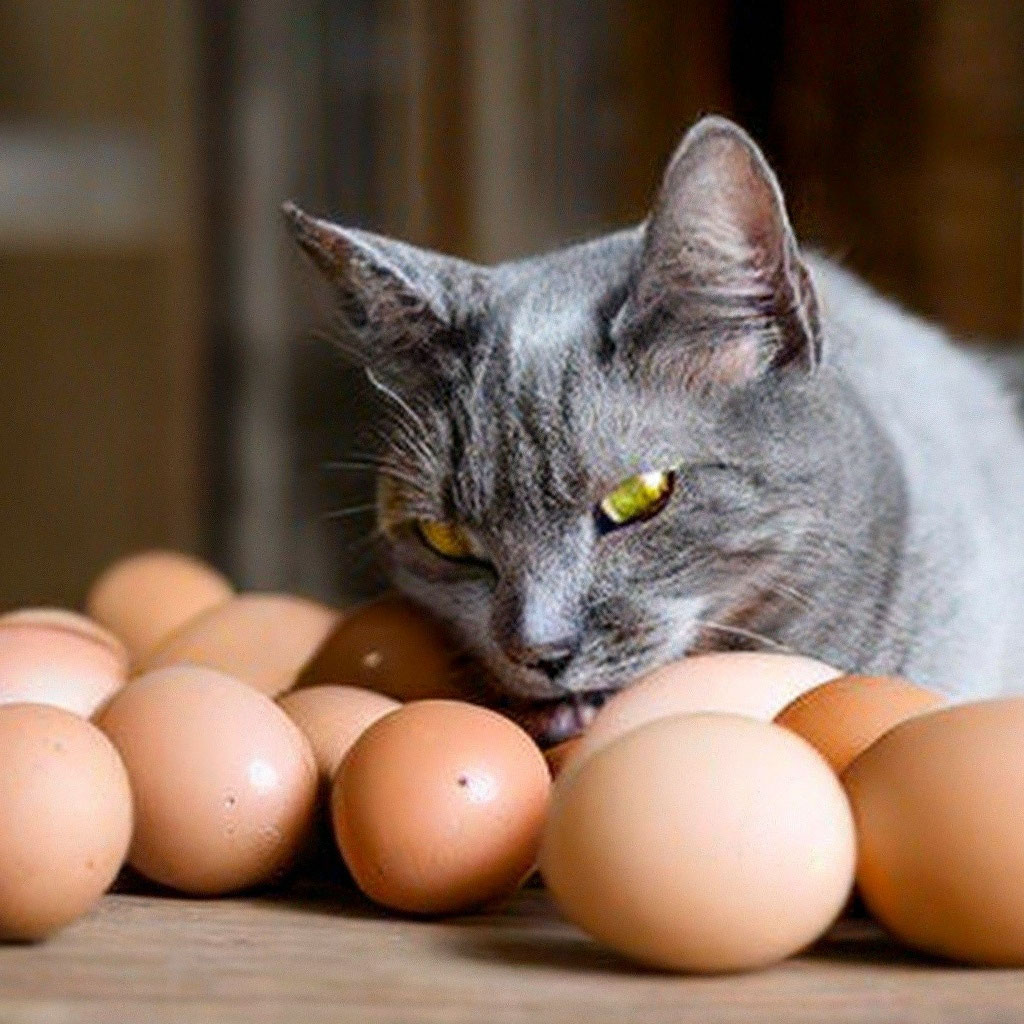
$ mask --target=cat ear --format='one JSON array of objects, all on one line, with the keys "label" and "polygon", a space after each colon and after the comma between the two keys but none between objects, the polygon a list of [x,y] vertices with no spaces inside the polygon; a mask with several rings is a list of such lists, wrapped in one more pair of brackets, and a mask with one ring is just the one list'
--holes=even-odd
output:
[{"label": "cat ear", "polygon": [[424,369],[453,339],[459,283],[465,283],[473,268],[461,261],[357,229],[346,228],[309,215],[289,201],[281,209],[298,244],[307,253],[334,289],[341,326],[347,336],[341,340],[360,363],[379,370],[405,369],[411,364]]},{"label": "cat ear", "polygon": [[737,125],[720,117],[706,117],[688,132],[671,161],[645,231],[636,275],[626,301],[612,325],[612,337],[634,365],[682,380],[686,387],[707,390],[746,384],[775,369],[813,370],[821,358],[821,340],[817,301],[808,271],[801,259],[778,182],[755,143]]}]

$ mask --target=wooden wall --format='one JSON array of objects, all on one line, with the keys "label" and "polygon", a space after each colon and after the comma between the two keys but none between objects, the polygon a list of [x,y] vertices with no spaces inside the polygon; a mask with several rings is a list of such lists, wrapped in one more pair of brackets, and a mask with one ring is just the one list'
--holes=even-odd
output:
[{"label": "wooden wall", "polygon": [[91,576],[113,557],[142,545],[165,544],[194,549],[202,546],[204,514],[201,460],[204,438],[200,265],[196,240],[201,212],[195,162],[196,39],[187,0],[156,4],[73,4],[57,0],[10,0],[0,5],[0,607],[33,602],[78,602]]},{"label": "wooden wall", "polygon": [[808,0],[786,0],[784,55],[773,108],[783,146],[783,168],[799,228],[914,309],[963,334],[1010,338],[1022,336],[1022,237],[1024,189],[1024,4],[1010,0],[932,0],[928,3],[863,0],[855,4],[824,5]]}]

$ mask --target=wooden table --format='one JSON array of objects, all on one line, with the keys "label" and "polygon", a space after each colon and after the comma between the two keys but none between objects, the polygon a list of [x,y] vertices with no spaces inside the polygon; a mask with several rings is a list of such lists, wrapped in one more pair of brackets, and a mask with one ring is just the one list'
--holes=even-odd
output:
[{"label": "wooden table", "polygon": [[899,951],[866,921],[843,922],[825,942],[799,958],[759,974],[708,978],[681,977],[640,970],[596,946],[554,914],[542,889],[528,887],[502,912],[439,922],[411,921],[382,914],[346,888],[305,887],[282,894],[203,902],[144,894],[110,894],[95,912],[43,945],[0,947],[0,1023],[5,1024],[68,1022],[288,1022],[481,1022],[560,1021],[586,1024],[756,1022],[760,1024],[891,1021],[906,1024],[963,1021],[1009,1024],[1024,1020],[1024,972],[957,968]]}]

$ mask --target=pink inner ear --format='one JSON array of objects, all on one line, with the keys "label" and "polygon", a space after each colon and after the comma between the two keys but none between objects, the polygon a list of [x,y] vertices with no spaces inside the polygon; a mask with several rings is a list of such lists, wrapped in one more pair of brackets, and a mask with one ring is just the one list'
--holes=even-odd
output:
[{"label": "pink inner ear", "polygon": [[344,274],[351,251],[338,231],[328,222],[305,213],[291,202],[284,204],[282,209],[291,226],[297,242],[310,257],[328,280],[336,281]]},{"label": "pink inner ear", "polygon": [[699,123],[686,137],[670,165],[645,233],[640,272],[615,327],[621,335],[632,337],[638,362],[645,361],[652,372],[696,392],[747,385],[773,367],[794,366],[812,370],[820,357],[820,331],[813,288],[799,254],[777,181],[753,141],[735,126],[711,117]]},{"label": "pink inner ear", "polygon": [[682,364],[684,374],[683,383],[688,390],[703,392],[744,385],[756,379],[763,370],[764,351],[759,339],[753,334],[747,337],[733,339],[728,344],[700,347],[688,352]]}]

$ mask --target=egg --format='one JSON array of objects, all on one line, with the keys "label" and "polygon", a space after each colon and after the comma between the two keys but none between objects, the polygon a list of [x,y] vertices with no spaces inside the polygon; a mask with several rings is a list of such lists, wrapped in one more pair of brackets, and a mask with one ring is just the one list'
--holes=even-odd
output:
[{"label": "egg", "polygon": [[132,830],[131,792],[125,769],[114,747],[98,729],[80,717],[60,708],[37,704],[13,704],[0,707],[0,938],[31,941],[47,936],[90,910],[112,883],[124,861]]},{"label": "egg", "polygon": [[842,773],[857,756],[883,734],[903,720],[939,706],[944,700],[937,694],[898,677],[846,675],[817,686],[798,697],[779,713],[775,722],[799,734],[821,753],[837,773]]},{"label": "egg", "polygon": [[152,880],[183,892],[200,895],[223,894],[267,883],[279,877],[291,864],[307,840],[312,826],[317,782],[316,766],[308,741],[280,707],[253,688],[210,668],[183,666],[153,671],[128,683],[96,720],[122,754],[129,776],[136,806],[136,828],[129,854],[130,865]]},{"label": "egg", "polygon": [[123,665],[126,673],[130,662],[128,650],[122,641],[112,632],[86,616],[67,609],[52,607],[30,607],[10,611],[0,616],[0,628],[7,625],[38,626],[67,631],[95,641],[107,647]]},{"label": "egg", "polygon": [[0,624],[0,704],[29,702],[53,705],[89,718],[125,683],[127,666],[123,649],[109,642],[100,634],[56,624],[52,615],[32,615],[25,612],[8,618]]},{"label": "egg", "polygon": [[337,773],[332,792],[332,818],[339,849],[358,886],[372,899],[397,910],[422,914],[453,913],[484,905],[511,894],[533,868],[548,801],[550,776],[542,754],[526,733],[505,717],[483,707],[450,700],[428,700],[408,704],[373,723],[353,745]]},{"label": "egg", "polygon": [[440,625],[406,599],[392,596],[368,603],[348,614],[304,669],[297,683],[298,687],[332,684],[360,687],[382,693],[401,701],[460,696],[459,673],[452,643]]},{"label": "egg", "polygon": [[858,887],[870,912],[901,941],[930,953],[981,965],[1024,967],[1024,743],[1024,698],[1006,698],[938,709],[904,721],[881,737],[850,765],[843,777],[854,811],[860,843]]},{"label": "egg", "polygon": [[700,655],[667,664],[613,696],[601,709],[586,730],[575,759],[577,763],[613,739],[647,722],[670,715],[695,712],[722,712],[740,714],[769,721],[799,694],[827,680],[839,676],[840,672],[826,664],[807,657],[770,653],[736,652]]},{"label": "egg", "polygon": [[289,692],[279,698],[278,703],[302,731],[310,742],[322,782],[330,783],[349,748],[369,726],[380,718],[401,706],[397,701],[375,692],[354,687],[338,686],[314,686]]},{"label": "egg", "polygon": [[375,692],[354,687],[334,686],[314,686],[289,692],[278,698],[278,703],[309,740],[318,769],[319,785],[314,828],[308,846],[301,857],[301,869],[308,873],[332,874],[339,868],[337,847],[334,840],[329,808],[331,785],[340,763],[351,746],[372,723],[401,706],[398,702]]},{"label": "egg", "polygon": [[95,581],[87,596],[85,609],[91,617],[117,635],[126,645],[135,664],[141,662],[170,634],[198,614],[228,599],[235,591],[224,576],[202,561],[191,556],[174,552],[156,550],[133,555],[116,562]]},{"label": "egg", "polygon": [[556,781],[539,860],[541,874],[557,904],[570,920],[612,949],[641,963],[669,970],[709,973],[760,968],[781,960],[815,941],[838,916],[852,888],[856,848],[851,812],[838,779],[816,751],[794,734],[773,724],[730,714],[685,714],[651,721],[599,749]]},{"label": "egg", "polygon": [[185,663],[217,669],[247,683],[267,696],[274,697],[292,687],[305,663],[335,627],[339,617],[336,611],[318,602],[290,595],[252,593],[240,595],[220,604],[191,620],[165,640],[141,666],[143,672]]},{"label": "egg", "polygon": [[569,761],[575,754],[582,741],[577,737],[562,742],[545,750],[544,755],[553,778],[557,778]]}]

